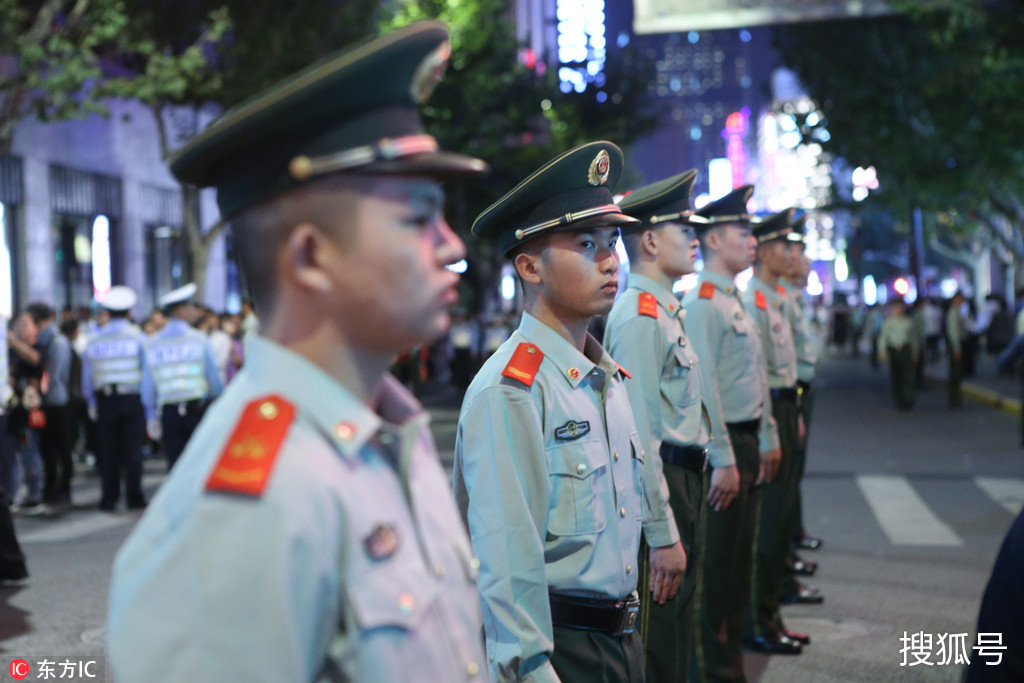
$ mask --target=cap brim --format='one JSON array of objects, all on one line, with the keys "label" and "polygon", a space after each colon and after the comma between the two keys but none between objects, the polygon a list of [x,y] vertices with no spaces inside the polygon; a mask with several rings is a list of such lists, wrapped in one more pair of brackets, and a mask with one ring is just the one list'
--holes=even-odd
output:
[{"label": "cap brim", "polygon": [[488,164],[482,160],[466,155],[453,152],[440,151],[381,161],[351,170],[350,173],[384,174],[391,175],[400,174],[432,177],[444,180],[456,180],[478,177],[486,174],[489,170]]}]

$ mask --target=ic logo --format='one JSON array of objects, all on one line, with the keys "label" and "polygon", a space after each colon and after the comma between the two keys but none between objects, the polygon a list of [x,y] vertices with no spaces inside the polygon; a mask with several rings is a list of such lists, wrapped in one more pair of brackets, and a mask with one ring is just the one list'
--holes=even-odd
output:
[{"label": "ic logo", "polygon": [[22,659],[14,659],[9,666],[9,673],[14,679],[21,680],[26,678],[30,672],[29,663]]}]

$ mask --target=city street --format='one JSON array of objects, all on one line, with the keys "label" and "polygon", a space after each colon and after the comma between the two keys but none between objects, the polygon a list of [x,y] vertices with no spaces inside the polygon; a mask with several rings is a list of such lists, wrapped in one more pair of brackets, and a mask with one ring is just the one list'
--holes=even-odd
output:
[{"label": "city street", "polygon": [[[803,556],[820,564],[819,574],[807,582],[827,595],[823,606],[784,607],[788,628],[811,634],[812,643],[799,658],[747,655],[747,673],[751,681],[958,681],[961,667],[942,663],[939,638],[965,632],[968,657],[976,658],[974,627],[980,598],[1001,539],[1024,501],[1024,459],[1016,417],[968,399],[961,411],[948,410],[944,388],[932,382],[919,396],[914,412],[896,412],[888,390],[888,374],[884,367],[873,371],[865,358],[826,358],[818,384],[804,491],[806,524],[810,533],[826,540],[822,549]],[[79,476],[73,497],[80,506],[57,518],[18,517],[15,523],[33,575],[23,587],[0,588],[0,658],[102,655],[107,586],[112,557],[138,517],[133,513],[102,514],[92,508],[98,497],[98,480]],[[458,408],[449,393],[428,398],[441,455],[450,464]],[[151,493],[162,479],[162,461],[147,462],[147,488]],[[924,633],[934,646],[911,653],[901,638]]]}]

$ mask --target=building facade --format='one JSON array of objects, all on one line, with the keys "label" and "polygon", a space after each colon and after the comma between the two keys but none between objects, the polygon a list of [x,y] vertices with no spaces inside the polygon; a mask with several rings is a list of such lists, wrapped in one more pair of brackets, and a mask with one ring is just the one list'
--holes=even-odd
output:
[{"label": "building facade", "polygon": [[[128,284],[140,294],[135,313],[137,318],[151,311],[160,295],[195,278],[184,230],[180,187],[161,157],[157,126],[149,109],[133,101],[110,101],[108,118],[93,115],[83,120],[48,123],[25,117],[15,130],[11,152],[0,159],[0,313],[8,316],[34,301],[43,301],[57,308],[91,306],[115,284]],[[218,311],[237,306],[239,299],[237,270],[228,258],[229,240],[222,236],[213,246],[202,299]],[[218,219],[213,193],[203,192],[200,204],[200,222],[206,227]]]}]

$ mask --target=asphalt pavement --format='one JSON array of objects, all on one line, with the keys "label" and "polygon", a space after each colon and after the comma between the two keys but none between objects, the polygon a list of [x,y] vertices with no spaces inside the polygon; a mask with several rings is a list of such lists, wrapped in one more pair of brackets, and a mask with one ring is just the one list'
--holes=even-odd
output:
[{"label": "asphalt pavement", "polygon": [[[813,642],[799,658],[747,654],[746,667],[750,681],[958,681],[962,671],[948,651],[940,651],[938,642],[975,644],[975,618],[990,568],[1005,533],[1024,500],[1024,457],[1016,415],[969,397],[961,410],[948,409],[939,366],[928,368],[932,376],[911,412],[897,412],[889,394],[886,368],[872,369],[865,358],[826,357],[816,389],[804,491],[806,527],[826,542],[821,550],[804,554],[821,565],[817,575],[806,582],[826,593],[824,605],[786,607],[783,612],[789,628],[810,633]],[[0,587],[0,665],[15,657],[102,656],[109,570],[115,553],[137,519],[138,513],[101,513],[93,507],[99,496],[98,481],[84,472],[76,478],[73,495],[78,506],[51,518],[17,517],[15,523],[33,575],[23,587]],[[443,462],[450,467],[458,413],[459,397],[448,387],[436,387],[424,397]],[[147,461],[146,484],[151,493],[163,479],[162,461]]]}]

